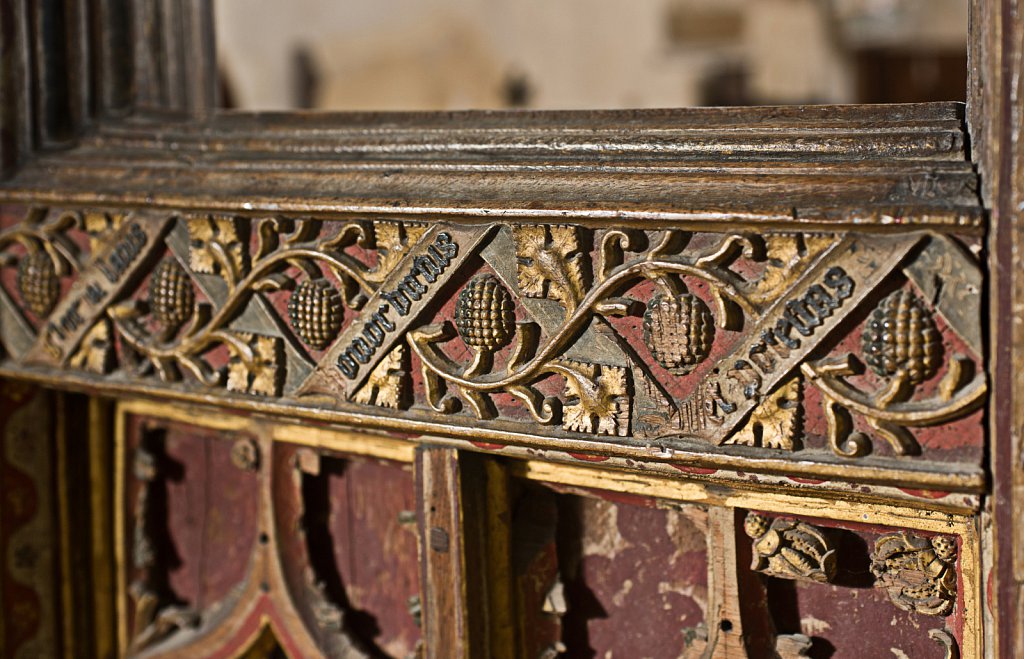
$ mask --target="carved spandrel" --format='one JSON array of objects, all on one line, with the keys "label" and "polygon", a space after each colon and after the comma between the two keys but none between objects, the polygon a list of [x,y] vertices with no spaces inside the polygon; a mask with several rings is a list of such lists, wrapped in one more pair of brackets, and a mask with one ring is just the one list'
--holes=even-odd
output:
[{"label": "carved spandrel", "polygon": [[165,524],[166,520],[160,518],[157,489],[166,487],[162,449],[163,438],[154,435],[145,436],[144,443],[135,448],[132,464],[132,475],[140,486],[134,502],[133,517],[132,566],[138,575],[129,586],[129,594],[134,603],[133,628],[130,640],[131,651],[139,652],[161,641],[179,629],[190,629],[198,626],[201,619],[199,612],[181,604],[176,594],[170,589],[166,572],[169,568],[167,550],[154,530],[158,525]]}]

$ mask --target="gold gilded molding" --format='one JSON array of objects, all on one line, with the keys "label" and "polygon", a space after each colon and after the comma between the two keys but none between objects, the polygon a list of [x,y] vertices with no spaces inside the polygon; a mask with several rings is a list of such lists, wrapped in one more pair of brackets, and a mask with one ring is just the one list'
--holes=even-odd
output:
[{"label": "gold gilded molding", "polygon": [[798,376],[783,384],[753,411],[743,427],[722,443],[760,447],[793,450],[799,447],[802,416],[802,382]]}]

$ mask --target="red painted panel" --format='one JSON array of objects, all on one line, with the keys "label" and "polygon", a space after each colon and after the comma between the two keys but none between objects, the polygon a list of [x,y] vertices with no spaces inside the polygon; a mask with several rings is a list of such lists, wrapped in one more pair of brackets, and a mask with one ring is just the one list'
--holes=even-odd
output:
[{"label": "red painted panel", "polygon": [[395,463],[360,459],[324,459],[321,464],[322,473],[327,474],[330,503],[329,527],[334,561],[352,611],[347,617],[356,633],[391,656],[401,657],[412,654],[421,632],[409,610],[409,600],[420,590],[415,519],[405,514],[415,510],[415,496],[411,467]]},{"label": "red painted panel", "polygon": [[[127,499],[125,503],[127,554],[131,566],[136,535],[135,503],[141,491],[140,483],[133,474],[133,461],[141,444],[156,457],[157,475],[150,492],[147,532],[158,556],[158,569],[166,573],[167,584],[175,597],[191,608],[202,610],[225,598],[231,589],[242,582],[248,569],[253,546],[258,537],[258,482],[256,473],[238,468],[231,462],[230,453],[233,442],[244,436],[223,433],[179,423],[134,417],[129,420],[126,453]],[[140,570],[130,570],[129,583],[140,576]]]},{"label": "red painted panel", "polygon": [[[686,633],[703,622],[707,598],[706,512],[695,507],[671,510],[587,496],[557,495],[557,569],[564,583],[567,609],[561,620],[563,642],[568,656],[627,657],[678,657],[683,650]],[[548,573],[549,582],[554,580],[543,545],[534,560],[534,577]],[[538,593],[548,594],[551,584],[538,584]],[[518,548],[525,538],[521,533],[512,542]],[[542,621],[544,616],[526,610],[527,622],[532,615]],[[543,605],[543,596],[533,600]]]}]

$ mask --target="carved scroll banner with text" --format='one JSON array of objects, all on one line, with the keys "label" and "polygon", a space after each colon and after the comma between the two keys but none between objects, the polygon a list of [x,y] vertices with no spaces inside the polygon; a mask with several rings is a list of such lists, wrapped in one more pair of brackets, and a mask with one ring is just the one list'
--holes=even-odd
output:
[{"label": "carved scroll banner with text", "polygon": [[863,236],[850,236],[837,243],[815,266],[810,269],[757,320],[738,347],[682,406],[681,433],[717,443],[723,441],[763,398],[769,392],[798,366],[833,329],[893,271],[922,237],[917,234],[884,240]]},{"label": "carved scroll banner with text", "polygon": [[355,393],[394,344],[403,338],[407,329],[433,300],[435,294],[453,276],[491,230],[487,225],[442,228],[436,225],[427,229],[419,240],[393,269],[364,307],[367,311],[346,328],[315,370],[299,389],[297,393],[321,393],[351,397]]},{"label": "carved scroll banner with text", "polygon": [[134,216],[126,219],[93,257],[87,267],[72,285],[70,291],[56,306],[25,359],[27,363],[57,366],[65,364],[87,333],[106,312],[107,308],[123,290],[131,286],[144,271],[148,255],[162,245],[161,239],[174,218],[165,216]]}]

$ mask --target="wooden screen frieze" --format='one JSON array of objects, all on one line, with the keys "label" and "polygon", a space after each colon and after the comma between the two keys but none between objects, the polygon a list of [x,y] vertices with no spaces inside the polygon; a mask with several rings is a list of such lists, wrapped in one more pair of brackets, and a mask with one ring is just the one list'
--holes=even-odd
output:
[{"label": "wooden screen frieze", "polygon": [[983,451],[980,418],[986,387],[980,332],[978,244],[976,238],[918,231],[904,233],[592,228],[572,224],[474,223],[356,218],[338,221],[200,213],[33,207],[5,217],[0,328],[6,370],[56,382],[68,376],[102,389],[108,382],[268,409],[358,415],[381,427],[402,430],[410,421],[439,435],[457,427],[482,442],[510,443],[509,434],[532,436],[548,448],[583,441],[589,452],[614,447],[626,455],[695,453],[818,461],[828,473],[867,456],[873,468],[958,468],[969,483]]},{"label": "wooden screen frieze", "polygon": [[[93,135],[66,153],[41,154],[0,186],[0,373],[53,386],[138,400],[121,408],[150,419],[155,433],[190,427],[167,445],[187,476],[132,469],[147,454],[133,425],[118,441],[119,647],[129,654],[195,656],[262,652],[519,656],[643,644],[665,623],[683,656],[803,656],[852,647],[833,599],[862,624],[899,626],[870,648],[975,655],[981,646],[979,550],[974,520],[985,492],[986,346],[982,317],[984,223],[957,107],[940,105],[886,109],[716,110],[641,113],[335,117],[214,117],[199,126],[140,116],[98,126]],[[182,522],[188,496],[231,490],[246,502],[202,505],[201,519],[238,509],[229,563],[211,583],[210,527]],[[632,617],[653,597],[668,605],[632,638],[589,618],[594,596],[604,609]],[[670,577],[630,574],[626,556],[654,569],[665,551],[693,554],[694,563]],[[392,471],[354,468],[347,451],[413,465],[415,454],[440,458]],[[371,509],[374,515],[346,519],[375,550],[361,555],[335,515]],[[601,499],[581,521],[565,502],[577,496]],[[180,554],[146,558],[146,544],[165,550],[171,536]],[[390,491],[368,508],[345,497]],[[560,491],[558,505],[522,480]]]}]

